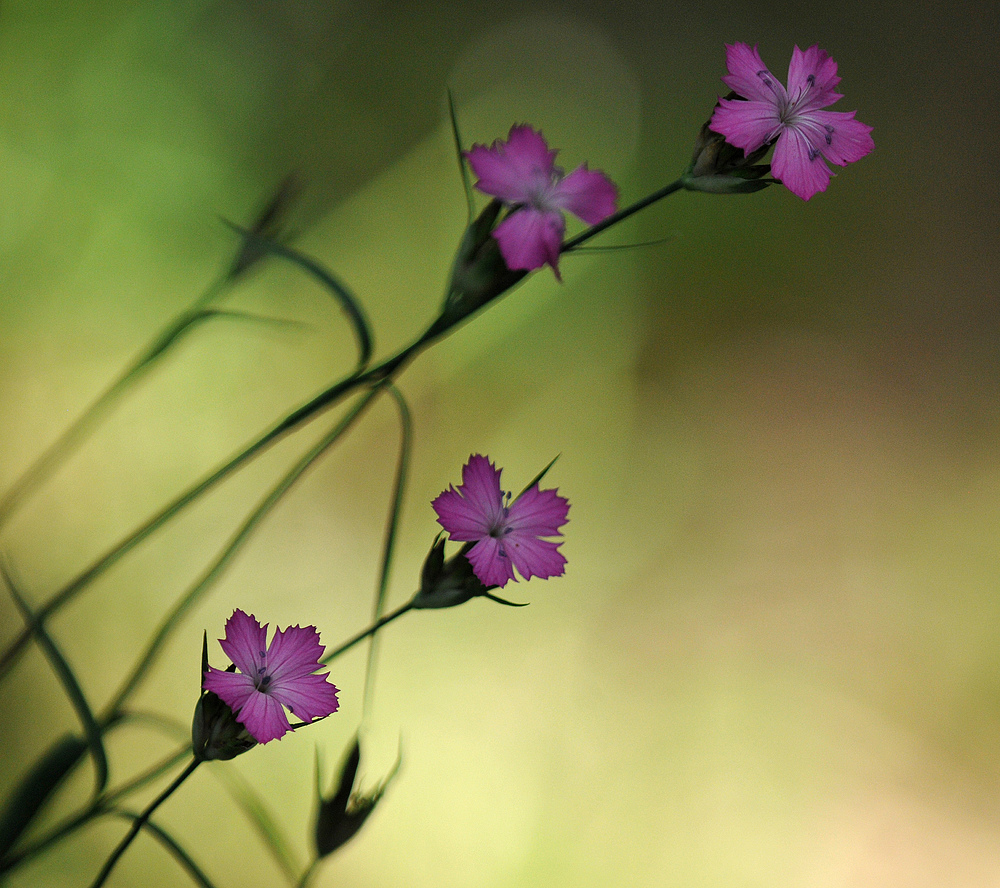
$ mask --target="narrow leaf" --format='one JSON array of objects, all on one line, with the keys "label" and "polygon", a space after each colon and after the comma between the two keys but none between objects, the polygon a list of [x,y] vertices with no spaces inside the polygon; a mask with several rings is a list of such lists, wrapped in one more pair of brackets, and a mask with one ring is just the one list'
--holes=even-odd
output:
[{"label": "narrow leaf", "polygon": [[[0,861],[10,864],[6,859],[8,853],[41,808],[87,749],[87,743],[75,735],[66,735],[45,754],[24,777],[10,796],[0,817]],[[8,867],[0,864],[0,873]]]},{"label": "narrow leaf", "polygon": [[471,225],[475,217],[475,201],[464,153],[463,142],[459,130],[453,92],[449,88],[447,92],[448,98],[449,115],[455,147],[467,205],[467,227]]},{"label": "narrow leaf", "polygon": [[[193,882],[205,888],[216,888],[190,856],[174,838],[159,826],[147,820],[142,827],[161,843],[175,858],[191,877]],[[141,815],[131,811],[117,809],[114,813],[124,819],[135,821],[139,820]]]},{"label": "narrow leaf", "polygon": [[117,712],[142,680],[157,657],[166,641],[185,614],[213,585],[223,574],[241,548],[272,509],[298,480],[353,424],[382,390],[382,386],[375,386],[358,399],[330,431],[305,454],[271,489],[247,517],[212,563],[176,603],[173,608],[164,618],[148,644],[146,650],[126,679],[110,705],[110,711]]},{"label": "narrow leaf", "polygon": [[267,847],[272,856],[285,875],[290,884],[294,884],[301,868],[291,849],[291,844],[283,833],[276,820],[259,795],[234,768],[212,768],[214,774],[224,786],[230,795],[243,811]]},{"label": "narrow leaf", "polygon": [[[383,614],[394,547],[407,479],[412,448],[412,418],[404,396],[393,384],[387,382],[385,386],[394,399],[400,416],[400,445],[395,474],[392,500],[386,526],[381,567],[373,612],[373,622],[377,622]],[[378,636],[373,632],[366,668],[363,713],[369,711],[371,695],[373,691],[375,667],[377,656]]]},{"label": "narrow leaf", "polygon": [[5,562],[0,561],[0,572],[27,623],[34,626],[35,635],[68,696],[80,720],[95,766],[95,796],[101,793],[107,784],[108,766],[102,738],[102,729],[98,724],[72,669],[51,637],[47,632],[16,587]]},{"label": "narrow leaf", "polygon": [[518,496],[519,497],[536,485],[539,484],[545,475],[558,459],[560,455],[557,455],[554,459],[542,469],[535,477],[521,492]]}]

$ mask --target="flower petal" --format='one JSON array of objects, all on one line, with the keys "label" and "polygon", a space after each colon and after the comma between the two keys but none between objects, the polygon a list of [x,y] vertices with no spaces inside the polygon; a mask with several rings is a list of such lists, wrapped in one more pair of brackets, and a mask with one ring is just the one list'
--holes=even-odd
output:
[{"label": "flower petal", "polygon": [[545,578],[564,575],[566,559],[558,550],[559,542],[540,540],[529,534],[514,531],[505,538],[504,543],[505,549],[513,565],[525,580],[534,576]]},{"label": "flower petal", "polygon": [[506,553],[506,548],[501,549],[501,541],[491,537],[485,537],[472,547],[466,556],[471,564],[477,577],[484,585],[502,587],[510,580],[514,579],[514,573],[510,557],[500,554],[502,550]]},{"label": "flower petal", "polygon": [[463,468],[463,482],[457,490],[453,485],[434,500],[432,506],[438,514],[438,521],[455,541],[467,542],[477,540],[488,534],[501,519],[503,503],[500,481],[501,470],[496,469],[486,456],[473,454]]},{"label": "flower petal", "polygon": [[220,639],[220,644],[226,654],[241,672],[254,676],[258,676],[258,671],[264,664],[266,649],[267,623],[261,626],[253,615],[249,615],[237,608],[226,623],[225,639]]},{"label": "flower petal", "polygon": [[590,170],[583,164],[553,186],[551,194],[552,203],[572,213],[590,225],[595,225],[614,213],[617,207],[617,188],[603,172],[596,170]]},{"label": "flower petal", "polygon": [[203,688],[214,693],[235,713],[237,713],[245,705],[250,696],[257,692],[252,675],[225,671],[210,666],[203,679]]},{"label": "flower petal", "polygon": [[478,190],[496,197],[508,204],[514,205],[529,202],[538,188],[546,186],[556,171],[554,160],[557,152],[548,149],[544,137],[529,126],[513,126],[506,141],[497,140],[489,147],[477,144],[465,154],[470,167],[479,180],[475,185]]},{"label": "flower petal", "polygon": [[291,728],[280,702],[269,694],[257,692],[251,695],[247,702],[237,714],[237,720],[242,723],[258,742],[262,744],[281,737]]},{"label": "flower petal", "polygon": [[276,679],[267,690],[269,694],[289,709],[295,716],[304,721],[309,721],[332,714],[339,708],[338,689],[328,681],[328,675],[324,673],[304,676],[292,680],[284,679]]},{"label": "flower petal", "polygon": [[732,45],[726,45],[728,75],[721,79],[732,90],[744,98],[759,101],[777,106],[786,96],[784,88],[764,65],[756,45],[752,48],[746,43],[738,42]]},{"label": "flower petal", "polygon": [[560,213],[541,211],[527,206],[512,213],[493,232],[508,267],[512,270],[532,270],[549,263],[559,279],[558,264],[559,253],[565,228],[565,223]]},{"label": "flower petal", "polygon": [[854,119],[856,112],[812,111],[808,118],[822,128],[823,142],[821,150],[825,158],[841,166],[861,159],[873,150],[874,142],[870,134],[873,128]]},{"label": "flower petal", "polygon": [[319,639],[319,634],[315,627],[290,626],[286,629],[276,631],[267,653],[267,672],[272,678],[272,683],[279,680],[293,680],[301,676],[309,675],[322,667],[318,660],[322,655],[324,648]]},{"label": "flower petal", "polygon": [[775,147],[772,162],[772,174],[790,190],[804,200],[808,200],[817,192],[825,191],[832,174],[821,153],[812,148],[805,136],[797,128],[787,128],[779,139]]},{"label": "flower petal", "polygon": [[477,505],[462,497],[460,492],[452,486],[442,493],[430,503],[438,515],[438,521],[453,540],[463,542],[478,540],[489,532],[490,526],[484,515],[483,510]]},{"label": "flower petal", "polygon": [[463,468],[462,473],[463,479],[460,491],[467,499],[480,505],[484,513],[492,520],[498,516],[502,508],[503,497],[500,482],[502,471],[484,455],[472,454]]},{"label": "flower petal", "polygon": [[787,91],[791,101],[796,102],[808,92],[807,106],[812,109],[826,107],[843,96],[833,91],[841,79],[837,74],[837,64],[826,52],[815,45],[802,52],[796,44],[793,51],[789,66]]},{"label": "flower petal", "polygon": [[709,124],[710,129],[724,136],[727,142],[742,149],[749,154],[776,138],[781,130],[782,126],[777,106],[771,103],[753,100],[733,99],[720,99]]},{"label": "flower petal", "polygon": [[516,531],[536,537],[559,536],[560,532],[559,528],[568,521],[569,500],[559,495],[555,489],[540,490],[537,484],[527,490],[511,504],[507,524]]}]

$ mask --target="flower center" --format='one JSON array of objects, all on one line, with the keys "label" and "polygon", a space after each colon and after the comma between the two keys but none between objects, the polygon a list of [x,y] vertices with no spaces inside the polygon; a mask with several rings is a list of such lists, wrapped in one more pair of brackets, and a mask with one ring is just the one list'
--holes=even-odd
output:
[{"label": "flower center", "polygon": [[[509,523],[511,491],[504,494],[507,504],[501,505],[500,512],[496,519],[490,527],[488,533],[489,537],[501,541],[512,532],[513,528]],[[507,554],[502,543],[498,548],[498,556],[507,558]]]},{"label": "flower center", "polygon": [[556,171],[548,172],[541,168],[537,167],[532,170],[531,182],[527,186],[528,203],[532,208],[545,212],[550,212],[559,208],[553,205],[551,198],[554,191],[554,187],[562,177]]},{"label": "flower center", "polygon": [[260,665],[257,670],[257,678],[255,684],[258,691],[265,693],[272,680],[272,676],[267,673],[267,652],[261,649],[259,652],[260,661]]}]

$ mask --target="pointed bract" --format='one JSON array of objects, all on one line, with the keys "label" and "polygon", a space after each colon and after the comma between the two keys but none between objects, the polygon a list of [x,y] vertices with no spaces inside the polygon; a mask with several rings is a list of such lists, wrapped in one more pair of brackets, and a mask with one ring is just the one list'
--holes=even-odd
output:
[{"label": "pointed bract", "polygon": [[836,63],[816,45],[804,51],[795,46],[789,67],[787,91],[765,66],[756,47],[742,43],[726,46],[728,75],[721,79],[741,98],[721,98],[711,120],[711,129],[723,135],[728,142],[749,154],[773,142],[772,174],[794,193],[805,200],[826,189],[832,173],[825,161],[841,166],[860,159],[873,150],[872,128],[856,120],[854,112],[836,112],[820,110],[842,98],[834,89],[840,80]]},{"label": "pointed bract", "polygon": [[257,741],[262,744],[283,736],[290,728],[284,707],[306,723],[329,715],[338,710],[337,688],[329,682],[327,673],[316,673],[324,666],[319,662],[324,650],[315,627],[294,626],[276,631],[269,646],[266,642],[268,626],[259,624],[254,616],[237,609],[226,623],[226,637],[220,640],[221,646],[239,671],[232,672],[209,667],[204,677],[203,687],[223,700]]},{"label": "pointed bract", "polygon": [[526,580],[534,576],[544,578],[563,575],[566,559],[557,549],[561,543],[541,538],[561,536],[560,528],[568,519],[569,502],[554,489],[540,490],[537,483],[512,502],[500,487],[501,471],[485,456],[474,454],[463,468],[463,483],[457,489],[452,485],[431,503],[438,515],[438,521],[455,541],[476,543],[466,554],[476,576],[486,586],[502,586],[516,577],[515,570]]}]

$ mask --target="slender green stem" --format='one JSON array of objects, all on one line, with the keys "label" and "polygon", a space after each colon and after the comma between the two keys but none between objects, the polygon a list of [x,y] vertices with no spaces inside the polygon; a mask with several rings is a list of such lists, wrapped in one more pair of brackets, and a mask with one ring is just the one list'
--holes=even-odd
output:
[{"label": "slender green stem", "polygon": [[101,871],[92,884],[90,888],[99,888],[103,885],[120,858],[128,848],[136,836],[155,811],[194,771],[201,763],[201,759],[193,758],[189,764],[161,794],[149,804],[145,810],[135,819],[129,831],[109,857]]},{"label": "slender green stem", "polygon": [[600,233],[656,202],[683,188],[683,179],[679,179],[674,182],[621,210],[617,212],[573,238],[563,243],[559,252],[567,252],[584,243]]},{"label": "slender green stem", "polygon": [[2,526],[27,495],[48,477],[57,466],[109,411],[131,385],[136,384],[179,339],[200,320],[211,317],[203,311],[210,301],[222,292],[228,282],[228,276],[223,276],[213,283],[184,311],[167,325],[151,340],[143,351],[121,374],[29,467],[0,499],[0,526]]},{"label": "slender green stem", "polygon": [[[207,876],[178,842],[168,833],[157,825],[147,820],[143,823],[143,827],[167,849],[177,861],[188,873],[194,882],[203,888],[215,888]],[[122,818],[134,820],[141,816],[133,812],[124,810],[118,810],[113,812]]]},{"label": "slender green stem", "polygon": [[328,663],[361,641],[377,632],[384,626],[415,607],[411,601],[391,613],[379,619],[372,625],[324,656],[320,662]]},{"label": "slender green stem", "polygon": [[[176,514],[245,463],[262,452],[285,435],[357,388],[392,379],[419,353],[454,327],[441,328],[436,321],[417,340],[380,364],[362,373],[354,373],[324,391],[288,415],[120,541],[52,597],[37,613],[33,622],[26,625],[0,658],[0,677],[12,666],[36,630],[49,616]],[[678,180],[621,210],[561,245],[561,252],[570,251],[603,231],[683,187],[682,180]]]},{"label": "slender green stem", "polygon": [[382,384],[374,387],[317,443],[293,466],[252,511],[211,565],[181,598],[163,620],[135,667],[105,711],[101,722],[115,717],[152,665],[170,634],[183,616],[223,573],[238,552],[266,516],[300,478],[350,427],[363,413],[382,389]]},{"label": "slender green stem", "polygon": [[337,402],[352,391],[391,379],[428,343],[424,337],[364,374],[352,374],[329,388],[284,418],[170,503],[113,546],[60,590],[36,612],[34,620],[26,625],[0,658],[0,677],[10,669],[36,631],[36,627],[78,594],[94,580],[187,506],[251,459],[259,455],[287,434]]},{"label": "slender green stem", "polygon": [[318,858],[312,860],[302,875],[297,884],[296,888],[306,888],[307,885],[319,862]]},{"label": "slender green stem", "polygon": [[[394,386],[389,384],[389,390],[396,402],[400,419],[400,446],[395,475],[392,499],[384,537],[382,560],[372,617],[377,621],[383,614],[396,536],[408,474],[412,441],[412,421],[410,412],[402,393]],[[369,647],[365,678],[362,713],[362,721],[369,715],[374,690],[374,676],[378,653],[378,636],[374,633]]]}]

